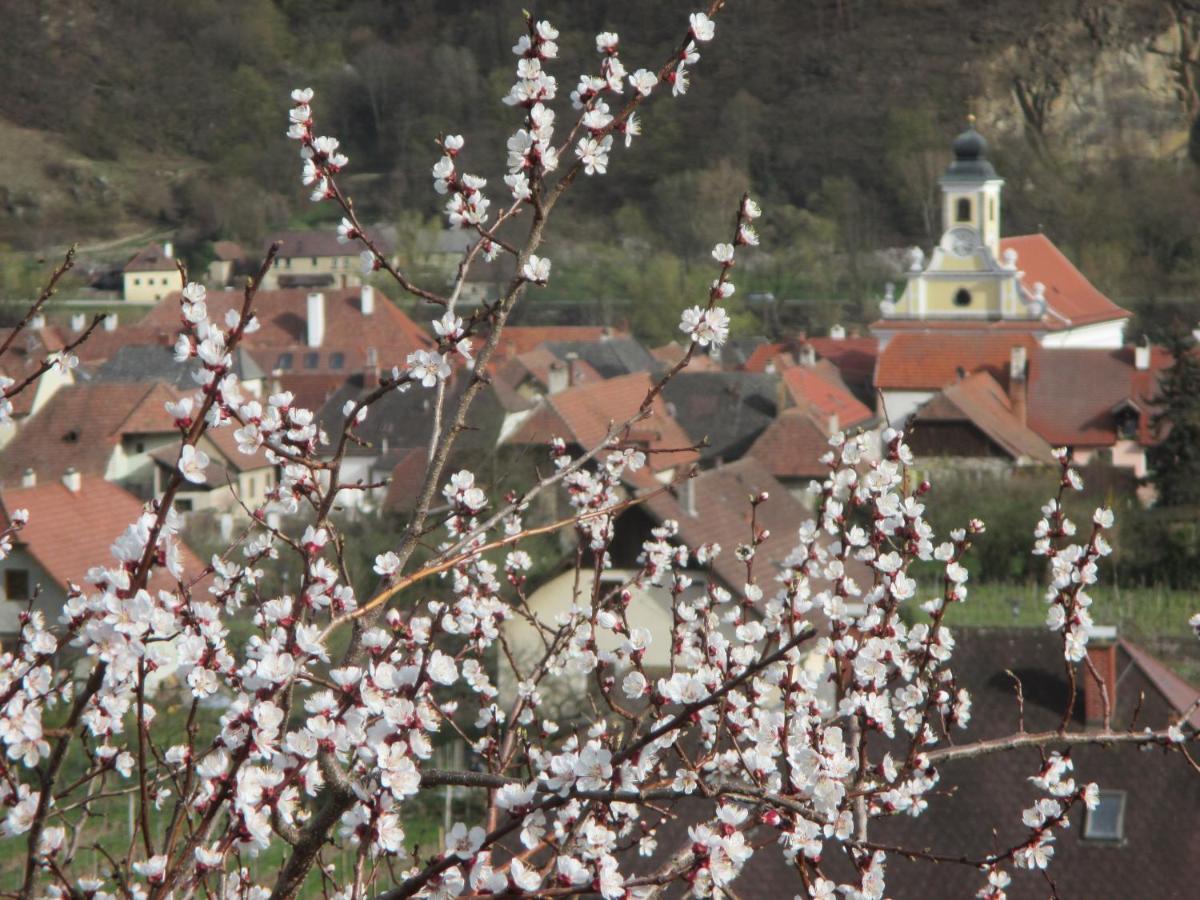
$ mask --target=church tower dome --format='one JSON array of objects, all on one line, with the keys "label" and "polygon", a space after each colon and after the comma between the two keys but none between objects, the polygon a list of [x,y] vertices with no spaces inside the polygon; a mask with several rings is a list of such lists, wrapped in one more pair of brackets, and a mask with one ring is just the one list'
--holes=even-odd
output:
[{"label": "church tower dome", "polygon": [[953,143],[954,158],[944,176],[944,180],[961,180],[966,181],[989,180],[997,177],[995,169],[987,159],[987,143],[983,136],[975,129],[973,117],[970,118],[968,128],[957,136]]}]

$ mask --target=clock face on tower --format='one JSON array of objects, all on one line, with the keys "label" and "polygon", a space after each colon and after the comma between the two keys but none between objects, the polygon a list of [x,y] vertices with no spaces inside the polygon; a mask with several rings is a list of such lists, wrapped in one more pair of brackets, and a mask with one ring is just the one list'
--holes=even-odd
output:
[{"label": "clock face on tower", "polygon": [[976,234],[973,229],[962,227],[956,227],[948,232],[948,249],[955,255],[961,258],[969,257],[977,249],[978,243]]}]

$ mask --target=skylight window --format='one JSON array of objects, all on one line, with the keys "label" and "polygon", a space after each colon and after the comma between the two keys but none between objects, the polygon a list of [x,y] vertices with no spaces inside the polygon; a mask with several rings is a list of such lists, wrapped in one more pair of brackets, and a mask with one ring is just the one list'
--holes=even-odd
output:
[{"label": "skylight window", "polygon": [[1086,816],[1083,837],[1087,840],[1111,842],[1121,842],[1124,838],[1124,821],[1126,792],[1119,790],[1100,790],[1098,806],[1093,810],[1089,810]]}]

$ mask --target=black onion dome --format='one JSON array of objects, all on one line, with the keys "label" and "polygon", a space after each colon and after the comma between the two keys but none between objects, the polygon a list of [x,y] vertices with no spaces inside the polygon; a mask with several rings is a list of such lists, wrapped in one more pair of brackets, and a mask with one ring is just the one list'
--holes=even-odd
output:
[{"label": "black onion dome", "polygon": [[997,177],[994,167],[986,158],[987,142],[971,123],[968,129],[957,136],[953,143],[954,160],[945,172],[945,178],[951,180],[970,180],[989,179]]}]

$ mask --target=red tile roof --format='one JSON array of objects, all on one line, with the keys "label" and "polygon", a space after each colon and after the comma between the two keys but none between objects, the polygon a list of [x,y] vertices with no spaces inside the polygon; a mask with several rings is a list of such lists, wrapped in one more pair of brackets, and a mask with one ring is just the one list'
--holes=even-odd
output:
[{"label": "red tile roof", "polygon": [[500,360],[519,355],[552,341],[565,342],[577,341],[594,342],[613,337],[627,337],[623,331],[606,326],[506,326],[503,331],[494,358]]},{"label": "red tile roof", "polygon": [[1011,349],[1015,346],[1024,346],[1030,353],[1039,346],[1031,333],[961,333],[948,340],[946,334],[923,331],[895,334],[885,345],[878,356],[875,375],[875,386],[881,390],[915,390],[936,391],[958,380],[962,375],[984,370],[999,380],[1006,381]]},{"label": "red tile roof", "polygon": [[220,240],[213,243],[213,253],[217,260],[235,262],[244,259],[245,255],[245,251],[240,244],[227,240]]},{"label": "red tile roof", "polygon": [[[674,366],[682,359],[686,352],[686,348],[678,342],[673,341],[649,351],[653,357],[669,366]],[[721,371],[722,367],[719,361],[706,353],[695,353],[685,369],[689,372],[704,372]]]},{"label": "red tile roof", "polygon": [[[653,383],[650,373],[634,373],[571,388],[543,398],[542,404],[510,439],[513,444],[545,444],[556,435],[579,447],[590,449],[603,441],[610,424],[620,425],[636,413]],[[631,431],[631,441],[650,450],[647,467],[654,472],[697,460],[698,454],[692,450],[684,450],[693,443],[682,427],[668,413],[661,393],[654,400],[649,417],[637,423]]]},{"label": "red tile roof", "polygon": [[921,422],[939,422],[962,421],[970,422],[992,442],[1014,460],[1026,460],[1050,464],[1054,462],[1051,446],[1033,430],[1019,420],[1005,391],[989,373],[981,371],[949,386],[913,414],[914,425],[919,430]]},{"label": "red tile roof", "polygon": [[793,407],[782,412],[754,442],[747,454],[760,461],[773,476],[790,480],[801,479],[824,478],[828,473],[828,468],[818,460],[830,450],[829,435],[822,424],[818,423],[809,409]]},{"label": "red tile roof", "polygon": [[1151,423],[1156,407],[1158,376],[1173,363],[1170,354],[1162,348],[1152,348],[1149,369],[1136,369],[1134,347],[1115,349],[1036,349],[1030,356],[1028,407],[1028,424],[1053,445],[1092,446],[1111,446],[1117,439],[1117,419],[1113,413],[1123,405],[1129,404],[1138,416],[1138,439],[1143,444],[1154,444]]},{"label": "red tile roof", "polygon": [[1003,238],[1000,243],[1001,254],[1010,249],[1017,252],[1017,267],[1024,273],[1021,280],[1024,288],[1032,294],[1035,283],[1041,282],[1045,287],[1045,296],[1050,312],[1045,321],[1046,326],[1053,330],[1127,318],[1131,314],[1114,303],[1097,289],[1043,233]]},{"label": "red tile roof", "polygon": [[833,363],[848,383],[856,385],[869,385],[873,374],[878,353],[878,339],[872,336],[836,338],[827,337],[811,337],[806,340],[816,351],[819,357]]},{"label": "red tile roof", "polygon": [[827,420],[835,415],[837,419],[837,429],[842,430],[861,424],[874,418],[874,413],[854,396],[840,381],[836,369],[831,372],[822,372],[816,367],[792,366],[782,370],[781,375],[784,385],[793,402],[798,406],[810,408]]},{"label": "red tile roof", "polygon": [[123,435],[141,433],[175,433],[174,422],[164,409],[164,402],[178,398],[178,393],[163,383],[123,383],[116,382],[68,386],[61,388],[40,411],[29,419],[0,454],[0,483],[17,484],[25,468],[32,466],[41,480],[60,478],[67,468],[73,467],[83,474],[101,478],[105,475],[113,452]]},{"label": "red tile roof", "polygon": [[[307,291],[300,289],[260,291],[254,301],[253,308],[261,324],[259,331],[246,335],[243,346],[269,367],[277,366],[280,353],[293,353],[292,367],[298,375],[307,372],[351,374],[363,370],[369,348],[375,349],[378,365],[385,370],[403,363],[410,351],[434,345],[429,336],[380,291],[375,289],[374,313],[366,316],[361,312],[361,288],[325,290],[325,330],[321,347],[307,347]],[[138,327],[156,330],[160,335],[173,337],[180,329],[179,294],[174,292],[151,309]],[[207,302],[210,319],[221,320],[227,310],[242,307],[242,291],[209,291]],[[317,353],[316,368],[305,366],[305,354]],[[341,360],[334,360],[334,354],[341,354]]]},{"label": "red tile roof", "polygon": [[[118,536],[142,514],[143,503],[121,488],[101,479],[84,475],[80,491],[73,492],[56,479],[27,488],[4,489],[0,496],[0,512],[7,523],[10,512],[24,508],[30,512],[29,522],[19,533],[15,542],[27,550],[49,574],[59,586],[65,588],[69,581],[82,585],[88,569],[98,565],[114,565],[110,547]],[[184,570],[191,576],[197,576],[205,567],[186,546],[183,553]],[[151,580],[151,587],[169,588],[169,577],[164,573]]]},{"label": "red tile roof", "polygon": [[425,480],[428,456],[427,448],[421,447],[396,449],[388,456],[397,460],[392,470],[382,508],[388,512],[407,513],[414,509]]}]

